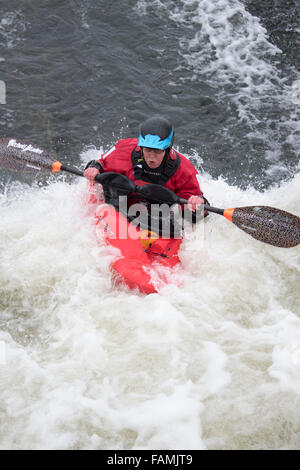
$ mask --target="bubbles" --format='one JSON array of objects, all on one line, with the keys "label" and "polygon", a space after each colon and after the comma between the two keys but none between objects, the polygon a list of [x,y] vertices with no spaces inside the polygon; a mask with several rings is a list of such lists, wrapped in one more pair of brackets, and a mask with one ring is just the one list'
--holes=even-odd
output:
[{"label": "bubbles", "polygon": [[6,364],[6,352],[5,343],[4,341],[0,341],[0,366]]},{"label": "bubbles", "polygon": [[283,390],[289,390],[293,391],[299,396],[300,374],[300,341],[297,339],[291,340],[294,336],[292,331],[290,331],[287,339],[288,343],[281,345],[276,345],[273,352],[273,363],[269,370],[270,375],[278,380]]},{"label": "bubbles", "polygon": [[[0,208],[0,295],[1,317],[0,344],[5,345],[5,360],[0,363],[1,399],[3,414],[0,436],[1,448],[52,449],[126,449],[296,448],[299,425],[294,403],[299,389],[299,288],[300,256],[299,247],[290,250],[278,249],[255,241],[219,216],[209,216],[204,225],[204,242],[198,247],[197,237],[185,240],[180,253],[184,271],[184,287],[167,286],[158,294],[143,296],[113,283],[109,267],[117,252],[95,236],[93,217],[87,206],[86,182],[81,180],[72,184],[57,180],[41,188],[18,184],[10,191],[2,194]],[[299,187],[299,174],[290,182],[261,194],[250,187],[244,191],[203,174],[202,183],[208,197],[216,206],[231,207],[253,203],[271,205],[299,214],[299,203],[296,194]],[[82,157],[88,160],[93,149]],[[283,426],[289,431],[282,435]]]},{"label": "bubbles", "polygon": [[293,92],[292,95],[292,100],[293,104],[298,105],[300,104],[300,80],[297,80],[293,82],[292,87]]},{"label": "bubbles", "polygon": [[[155,8],[180,27],[179,53],[182,59],[177,68],[177,75],[182,70],[180,81],[195,87],[199,83],[199,99],[201,103],[197,113],[199,121],[208,119],[214,105],[220,107],[213,112],[214,118],[210,127],[214,130],[216,139],[222,143],[218,149],[216,145],[210,146],[208,134],[204,152],[218,159],[218,169],[222,168],[223,158],[227,156],[233,160],[235,169],[243,159],[244,172],[248,177],[257,174],[270,183],[275,180],[279,181],[291,177],[298,161],[299,137],[299,107],[297,103],[299,74],[295,66],[283,64],[284,58],[282,52],[270,39],[271,31],[267,31],[258,17],[251,15],[243,2],[236,0],[218,0],[213,2],[205,0],[183,0],[182,2],[156,1]],[[151,12],[151,4],[143,1],[137,3],[138,11],[141,15]],[[201,97],[206,87],[207,97]],[[221,116],[217,126],[217,116]],[[203,129],[199,123],[199,133]],[[207,104],[207,98],[211,103]]]},{"label": "bubbles", "polygon": [[6,12],[2,17],[0,23],[0,37],[5,44],[8,49],[13,49],[22,39],[22,37],[26,30],[26,24],[24,16],[18,11],[13,12]]}]

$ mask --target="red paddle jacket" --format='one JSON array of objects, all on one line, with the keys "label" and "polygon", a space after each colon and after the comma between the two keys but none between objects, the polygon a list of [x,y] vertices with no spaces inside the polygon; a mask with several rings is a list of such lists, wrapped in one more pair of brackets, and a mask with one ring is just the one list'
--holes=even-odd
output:
[{"label": "red paddle jacket", "polygon": [[[136,179],[132,160],[132,153],[134,150],[139,151],[140,149],[137,145],[138,140],[133,138],[129,139],[120,139],[115,146],[107,152],[98,160],[105,172],[117,172],[126,176],[138,185],[146,184],[146,182],[141,179]],[[203,196],[203,192],[201,191],[197,177],[198,173],[192,164],[187,158],[171,149],[169,159],[176,160],[179,156],[180,160],[179,167],[164,185],[166,187],[175,192],[180,198],[187,199],[193,195]]]}]

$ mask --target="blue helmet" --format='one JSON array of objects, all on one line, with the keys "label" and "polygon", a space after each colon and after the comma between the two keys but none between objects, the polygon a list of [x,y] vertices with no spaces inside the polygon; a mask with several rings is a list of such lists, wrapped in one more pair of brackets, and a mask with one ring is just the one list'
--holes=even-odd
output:
[{"label": "blue helmet", "polygon": [[138,146],[143,147],[165,150],[172,147],[174,139],[174,129],[170,123],[164,118],[160,117],[152,117],[143,122],[140,127],[139,131]]}]

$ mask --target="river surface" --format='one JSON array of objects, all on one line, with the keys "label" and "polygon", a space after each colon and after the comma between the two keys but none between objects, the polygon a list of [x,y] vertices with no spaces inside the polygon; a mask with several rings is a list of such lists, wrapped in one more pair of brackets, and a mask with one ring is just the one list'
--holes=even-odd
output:
[{"label": "river surface", "polygon": [[[144,296],[114,284],[109,267],[117,252],[96,237],[92,218],[87,206],[87,186],[85,180],[68,176],[41,177],[0,169],[0,449],[300,449],[300,248],[280,249],[256,241],[217,215],[211,215],[181,246],[182,271],[174,273],[184,281],[184,287],[166,286],[159,294]],[[261,204],[280,208],[300,216],[299,120],[300,110],[299,3],[291,0],[181,0],[47,1],[11,0],[0,5],[0,137],[21,138],[38,145],[63,162],[81,169],[121,138],[136,137],[139,123],[150,115],[162,114],[175,124],[175,147],[197,166],[204,195],[217,207],[234,207]]]}]

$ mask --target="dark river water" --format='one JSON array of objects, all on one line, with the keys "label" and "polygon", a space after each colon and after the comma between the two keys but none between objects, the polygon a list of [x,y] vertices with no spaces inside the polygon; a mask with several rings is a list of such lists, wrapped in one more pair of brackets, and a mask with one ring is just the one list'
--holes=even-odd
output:
[{"label": "dark river water", "polygon": [[119,138],[136,136],[139,122],[152,114],[162,114],[174,123],[176,130],[176,145],[200,168],[215,177],[224,176],[229,182],[245,188],[250,184],[259,189],[289,178],[295,174],[299,160],[299,9],[296,1],[249,1],[131,0],[98,1],[86,0],[47,1],[11,0],[0,4],[0,80],[6,84],[6,104],[0,104],[1,137],[15,137],[27,139],[58,155],[61,160],[80,166],[80,153],[87,148],[106,149]]}]

